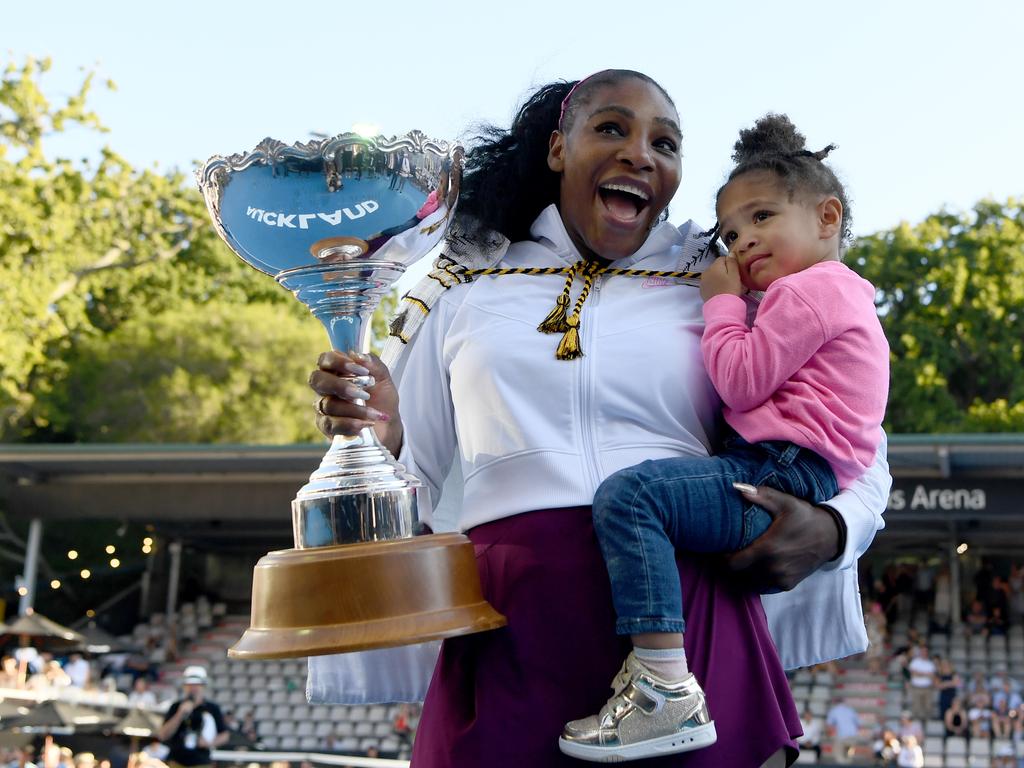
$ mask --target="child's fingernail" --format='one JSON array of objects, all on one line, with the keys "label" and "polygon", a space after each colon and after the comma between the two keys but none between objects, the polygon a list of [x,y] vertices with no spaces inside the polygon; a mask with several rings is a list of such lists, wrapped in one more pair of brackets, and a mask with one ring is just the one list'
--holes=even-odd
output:
[{"label": "child's fingernail", "polygon": [[368,418],[376,422],[386,422],[390,420],[390,416],[387,414],[376,409],[371,408],[367,408],[366,414]]},{"label": "child's fingernail", "polygon": [[734,482],[732,484],[735,489],[742,493],[749,495],[757,495],[757,488],[752,485],[744,483]]}]

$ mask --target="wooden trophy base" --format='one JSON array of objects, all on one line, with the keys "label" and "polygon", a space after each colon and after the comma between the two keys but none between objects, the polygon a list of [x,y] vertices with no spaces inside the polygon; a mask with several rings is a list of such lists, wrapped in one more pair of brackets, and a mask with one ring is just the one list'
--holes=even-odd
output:
[{"label": "wooden trophy base", "polygon": [[472,543],[462,534],[446,533],[375,542],[275,551],[263,556],[254,569],[250,627],[227,654],[236,660],[291,658],[396,646],[494,629],[506,625],[506,619],[483,600]]}]

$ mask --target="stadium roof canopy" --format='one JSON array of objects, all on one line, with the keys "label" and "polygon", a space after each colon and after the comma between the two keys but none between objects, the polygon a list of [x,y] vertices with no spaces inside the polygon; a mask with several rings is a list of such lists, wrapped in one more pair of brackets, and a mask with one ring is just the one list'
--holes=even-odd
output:
[{"label": "stadium roof canopy", "polygon": [[[44,445],[0,444],[0,496],[7,510],[18,517],[57,520],[114,519],[152,524],[165,535],[222,549],[233,545],[248,548],[265,543],[276,546],[291,538],[290,502],[327,450],[324,444],[281,446],[238,445],[90,444]],[[889,461],[895,478],[1024,478],[1024,434],[994,434],[990,435],[895,435],[890,438]]]}]

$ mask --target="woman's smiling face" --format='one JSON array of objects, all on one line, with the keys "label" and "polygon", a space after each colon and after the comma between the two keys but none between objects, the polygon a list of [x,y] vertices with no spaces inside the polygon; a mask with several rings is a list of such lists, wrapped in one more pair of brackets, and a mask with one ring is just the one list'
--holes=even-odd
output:
[{"label": "woman's smiling face", "polygon": [[579,107],[567,132],[556,131],[552,135],[548,160],[549,168],[561,174],[559,210],[566,229],[581,255],[615,259],[627,257],[638,250],[677,190],[681,175],[681,133],[675,108],[658,88],[642,80],[629,78],[617,83],[598,86]]}]

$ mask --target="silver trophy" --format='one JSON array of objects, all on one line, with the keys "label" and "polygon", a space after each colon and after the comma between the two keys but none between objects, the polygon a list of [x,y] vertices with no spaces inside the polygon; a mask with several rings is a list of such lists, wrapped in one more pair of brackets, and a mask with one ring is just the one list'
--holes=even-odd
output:
[{"label": "silver trophy", "polygon": [[[461,174],[462,148],[414,131],[396,138],[366,137],[351,132],[324,140],[288,145],[268,137],[249,153],[212,157],[196,174],[217,232],[247,264],[275,279],[294,294],[323,323],[335,350],[368,352],[372,311],[408,267],[438,245],[454,213]],[[415,536],[418,482],[382,445],[371,428],[352,438],[335,437],[321,464],[291,504],[295,549],[267,553],[254,568],[251,626],[228,654],[238,658],[282,658],[392,646],[495,628],[506,622],[482,597],[471,543],[459,533]],[[360,389],[374,384],[371,377],[350,378]]]}]

